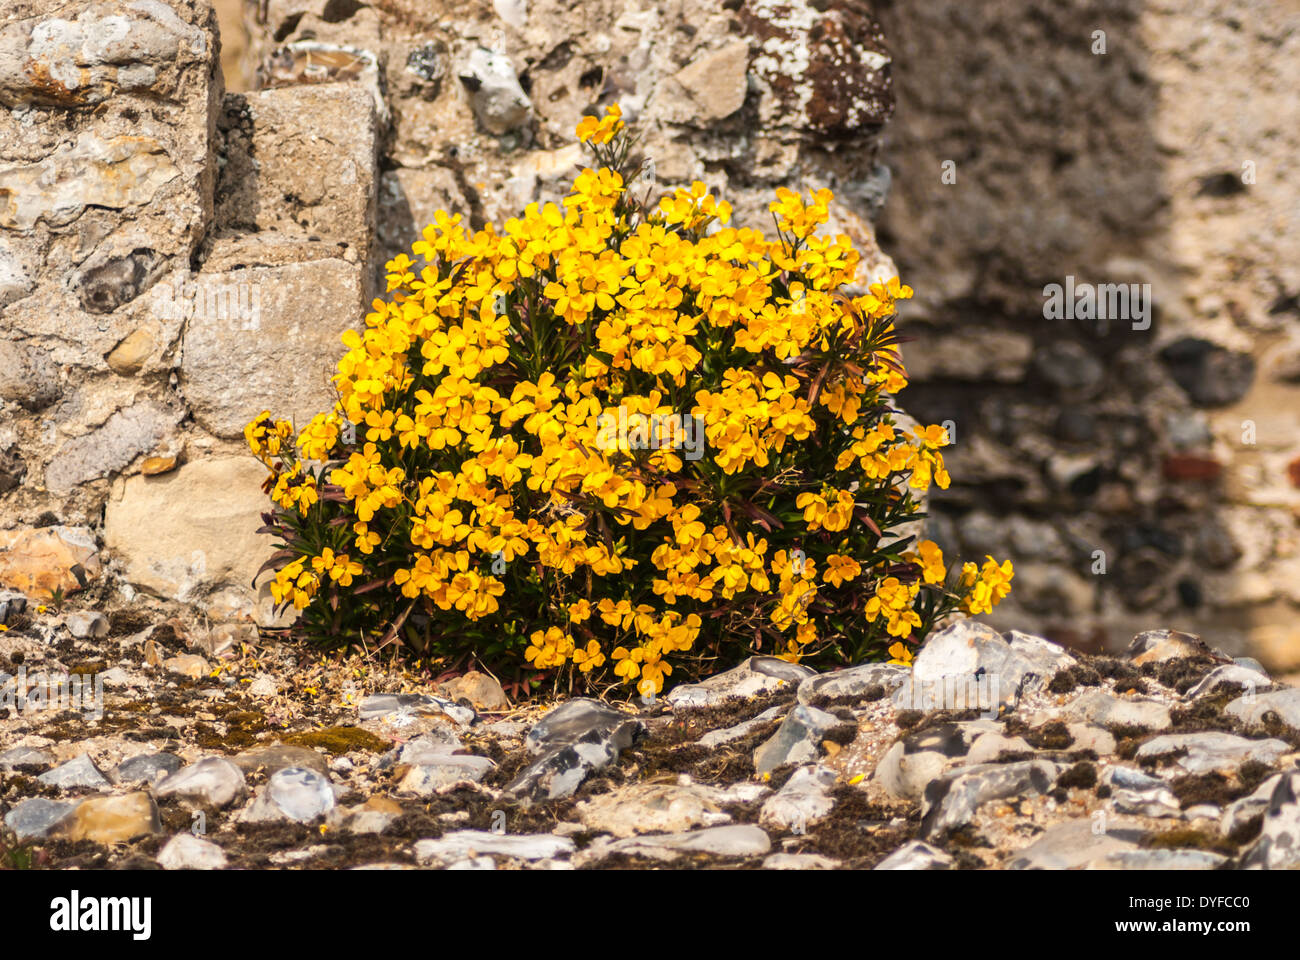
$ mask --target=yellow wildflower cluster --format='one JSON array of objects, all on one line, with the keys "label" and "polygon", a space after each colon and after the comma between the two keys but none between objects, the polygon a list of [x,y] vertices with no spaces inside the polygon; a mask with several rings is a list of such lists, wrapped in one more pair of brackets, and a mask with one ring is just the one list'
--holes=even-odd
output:
[{"label": "yellow wildflower cluster", "polygon": [[593,116],[585,117],[579,124],[576,131],[579,142],[601,145],[609,143],[624,127],[621,117],[621,108],[617,104],[608,108],[606,116],[599,119]]},{"label": "yellow wildflower cluster", "polygon": [[1010,591],[1010,582],[1014,575],[1011,561],[1004,561],[1000,566],[990,555],[981,568],[970,562],[964,563],[960,583],[963,597],[960,608],[969,614],[976,615],[990,612]]},{"label": "yellow wildflower cluster", "polygon": [[603,677],[654,695],[679,666],[693,676],[756,652],[829,663],[884,656],[908,663],[911,644],[955,609],[984,613],[1007,594],[1011,564],[966,565],[951,585],[939,546],[898,536],[897,528],[920,517],[919,493],[949,483],[941,450],[949,441],[941,426],[898,427],[890,396],[907,385],[893,324],[897,303],[913,294],[895,278],[852,295],[861,259],[847,237],[825,235],[833,196],[779,190],[771,206],[778,236],[730,225],[731,209],[696,182],[651,202],[626,190],[637,168],[620,112],[612,107],[603,118],[586,117],[576,131],[601,164],[580,173],[562,204],[529,204],[519,217],[473,231],[458,216],[440,212],[411,251],[387,263],[387,296],[374,302],[362,329],[345,332],[336,376],[338,402],[299,431],[265,411],[244,431],[250,448],[272,471],[266,486],[283,548],[272,558],[274,598],[301,611],[299,629],[324,642],[399,641],[429,655],[493,657],[593,685]]}]

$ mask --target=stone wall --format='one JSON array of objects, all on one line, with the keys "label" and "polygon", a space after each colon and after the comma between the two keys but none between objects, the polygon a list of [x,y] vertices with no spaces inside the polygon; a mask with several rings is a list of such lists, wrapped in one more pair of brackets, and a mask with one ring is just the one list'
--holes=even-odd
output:
[{"label": "stone wall", "polygon": [[258,531],[262,472],[241,443],[242,426],[266,408],[302,419],[330,404],[329,376],[343,329],[360,324],[388,258],[407,249],[439,208],[462,213],[475,225],[504,219],[532,200],[559,199],[583,157],[571,133],[580,116],[617,101],[642,132],[657,190],[702,180],[729,199],[743,222],[767,225],[766,203],[776,185],[831,186],[841,194],[833,229],[851,234],[865,255],[862,282],[896,272],[876,245],[869,219],[881,201],[876,155],[879,131],[893,109],[889,53],[867,3],[745,2],[582,3],[266,0],[222,4],[221,23],[244,25],[233,43],[222,44],[215,12],[204,0],[10,1],[0,12],[0,451],[0,585],[36,592],[87,589],[101,607],[182,606],[212,622],[274,622],[266,590],[252,587],[268,548]]},{"label": "stone wall", "polygon": [[[1115,647],[1154,622],[1195,631],[1283,670],[1300,668],[1300,202],[1296,189],[1299,16],[1284,3],[993,0],[671,3],[381,0],[219,0],[219,16],[202,0],[8,2],[0,18],[0,582],[94,583],[105,603],[182,602],[218,621],[244,616],[271,623],[267,599],[249,586],[259,564],[257,471],[240,442],[241,426],[265,407],[303,418],[326,404],[339,331],[359,324],[389,257],[406,250],[439,208],[498,222],[531,200],[558,200],[582,156],[571,135],[577,118],[616,101],[640,128],[661,190],[700,179],[732,201],[740,221],[766,225],[765,203],[776,185],[832,186],[839,196],[832,229],[850,234],[866,255],[862,281],[895,272],[889,250],[918,294],[906,313],[911,412],[952,426],[954,488],[938,499],[930,533],[951,553],[1015,558],[1017,590],[998,618],[1084,648]],[[1150,284],[1151,322],[1046,319],[1043,287],[1068,282]]]},{"label": "stone wall", "polygon": [[[953,421],[957,443],[949,458],[954,487],[937,498],[934,534],[947,548],[1016,558],[1015,590],[995,619],[1092,649],[1118,647],[1151,622],[1193,630],[1232,652],[1251,652],[1278,669],[1300,669],[1300,191],[1296,188],[1300,150],[1300,9],[1285,1],[1147,0],[928,0],[877,5],[894,58],[898,105],[882,148],[893,186],[879,223],[881,239],[917,292],[906,324],[911,335],[909,409],[927,422]],[[1151,324],[1044,318],[1044,287],[1075,282],[1151,284]]]}]

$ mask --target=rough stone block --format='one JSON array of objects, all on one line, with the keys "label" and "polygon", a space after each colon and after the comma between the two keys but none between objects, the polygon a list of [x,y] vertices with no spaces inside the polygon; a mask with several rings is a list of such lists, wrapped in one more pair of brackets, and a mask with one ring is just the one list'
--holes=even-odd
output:
[{"label": "rough stone block", "polygon": [[68,493],[77,485],[113,474],[123,469],[140,456],[170,445],[168,441],[185,411],[174,401],[142,401],[114,413],[99,429],[67,442],[56,454],[46,467],[45,484],[50,493],[60,495]]},{"label": "rough stone block", "polygon": [[224,231],[276,231],[289,236],[348,244],[365,257],[373,234],[376,192],[377,129],[373,99],[361,85],[343,82],[295,86],[225,97],[221,122],[225,137],[225,164],[217,193],[218,228]]},{"label": "rough stone block", "polygon": [[241,437],[245,425],[265,409],[303,425],[316,413],[331,407],[334,397],[330,378],[343,351],[339,338],[344,329],[361,326],[364,304],[361,266],[341,259],[327,259],[268,267],[251,267],[218,274],[202,273],[196,279],[194,297],[186,296],[184,307],[190,314],[182,347],[181,388],[196,420],[212,434],[232,439]]},{"label": "rough stone block", "polygon": [[122,566],[125,578],[134,587],[162,597],[187,601],[225,585],[248,590],[257,570],[271,552],[271,538],[258,532],[264,499],[259,487],[267,472],[251,456],[222,458],[192,462],[170,473],[156,477],[134,476],[125,481],[109,500],[105,514],[105,546]]},{"label": "rough stone block", "polygon": [[0,530],[0,586],[18,590],[34,598],[46,598],[57,589],[71,594],[99,575],[101,564],[93,532],[84,528],[59,526],[42,528],[20,527],[9,530]]},{"label": "rough stone block", "polygon": [[[109,312],[146,289],[154,267],[174,257],[188,259],[206,229],[212,209],[211,136],[215,126],[215,99],[220,88],[213,56],[217,41],[212,7],[196,0],[130,0],[118,6],[76,0],[23,16],[0,27],[0,105],[9,109],[0,113],[0,237],[22,238],[27,248],[20,263],[0,270],[0,298],[16,299],[41,281],[61,287],[56,294],[65,301],[70,263],[79,270],[73,287],[89,312]],[[34,315],[66,313],[66,302],[54,311],[48,303],[36,306]],[[53,123],[51,110],[63,111]]]}]

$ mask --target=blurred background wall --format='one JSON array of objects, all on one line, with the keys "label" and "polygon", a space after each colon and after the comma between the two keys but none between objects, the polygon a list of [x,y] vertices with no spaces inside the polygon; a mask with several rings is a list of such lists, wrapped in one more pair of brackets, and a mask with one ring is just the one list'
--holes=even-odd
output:
[{"label": "blurred background wall", "polygon": [[[920,419],[956,424],[952,489],[935,497],[934,531],[944,547],[1016,559],[1015,590],[996,618],[1087,647],[1114,647],[1151,624],[1189,629],[1234,652],[1252,651],[1280,669],[1300,669],[1300,126],[1300,6],[1288,0],[882,0],[877,7],[893,57],[897,108],[884,134],[883,158],[894,178],[878,227],[880,241],[918,292],[906,328],[914,337],[906,405]],[[1149,330],[1127,321],[1045,320],[1044,286],[1082,283],[1149,283],[1154,303]],[[956,182],[940,179],[948,160]]]}]

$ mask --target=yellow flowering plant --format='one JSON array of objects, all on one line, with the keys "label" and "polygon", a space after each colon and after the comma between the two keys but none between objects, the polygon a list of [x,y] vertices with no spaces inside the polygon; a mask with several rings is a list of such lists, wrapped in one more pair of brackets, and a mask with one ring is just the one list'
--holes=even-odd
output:
[{"label": "yellow flowering plant", "polygon": [[334,380],[339,399],[299,430],[265,411],[245,429],[250,449],[269,467],[267,524],[280,546],[268,562],[274,599],[301,612],[294,630],[322,644],[402,645],[452,666],[471,658],[531,682],[553,674],[570,689],[624,683],[646,696],[760,653],[826,666],[876,659],[905,663],[935,624],[954,612],[985,613],[1007,594],[1013,569],[992,559],[949,572],[939,547],[902,532],[923,516],[920,497],[931,485],[948,486],[942,426],[904,428],[892,399],[907,383],[895,329],[896,304],[913,293],[896,278],[849,295],[861,259],[846,236],[824,236],[832,194],[778,190],[771,207],[777,235],[730,225],[731,209],[698,183],[653,200],[630,189],[642,167],[616,107],[577,126],[596,163],[579,173],[562,205],[533,203],[506,224],[470,231],[459,216],[440,212],[411,251],[386,263],[388,297],[375,301],[362,331],[348,331]]}]

